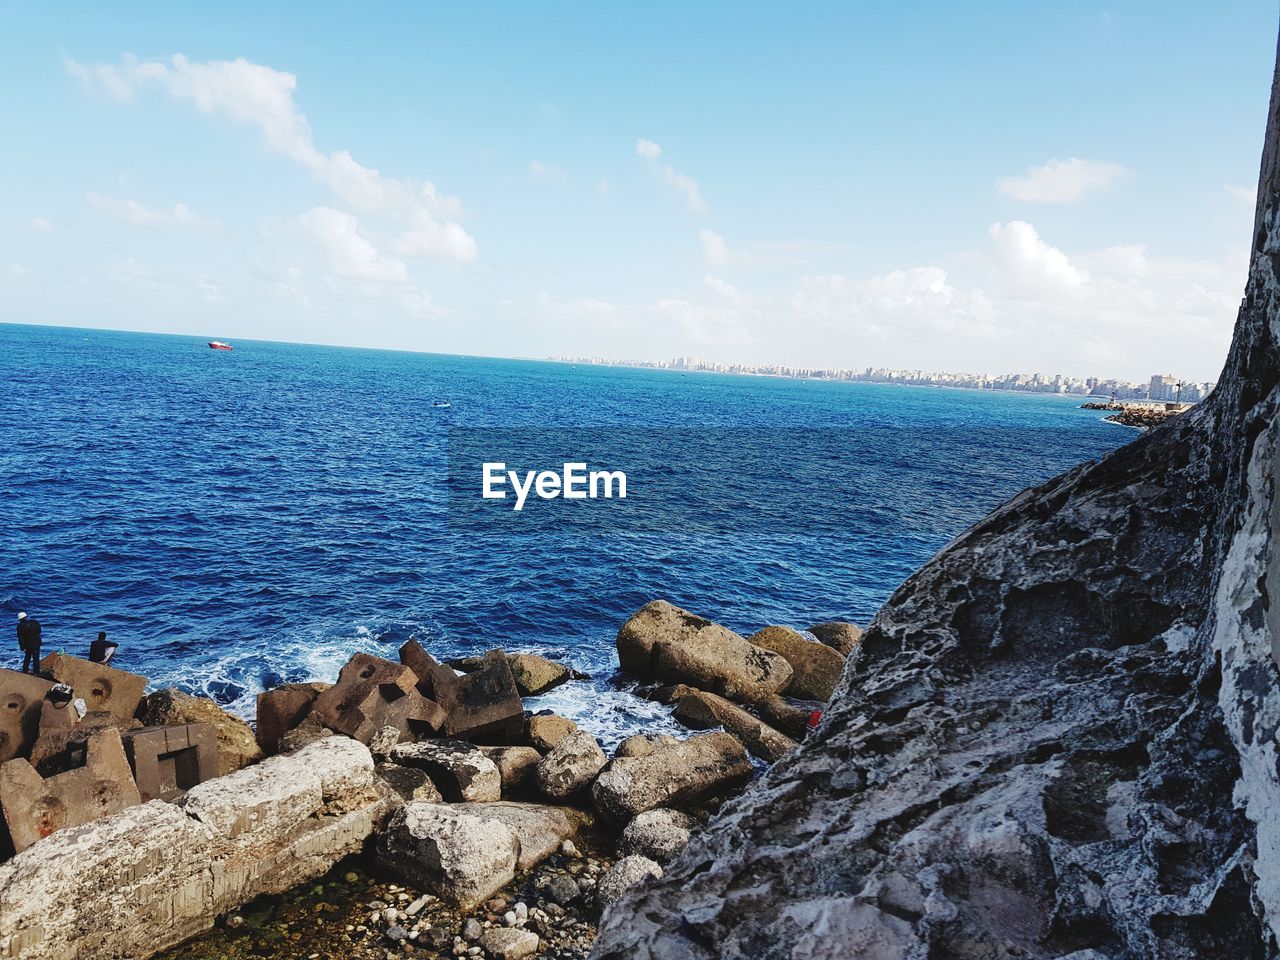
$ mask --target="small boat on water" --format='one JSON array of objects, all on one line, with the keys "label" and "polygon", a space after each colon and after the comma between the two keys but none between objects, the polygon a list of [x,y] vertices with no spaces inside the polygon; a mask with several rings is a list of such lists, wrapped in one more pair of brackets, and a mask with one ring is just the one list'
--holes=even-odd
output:
[{"label": "small boat on water", "polygon": [[451,407],[450,401],[445,400],[438,400],[432,403],[433,408],[439,408],[446,409]]},{"label": "small boat on water", "polygon": [[230,344],[217,340],[207,342],[210,349],[229,351],[234,349]]}]

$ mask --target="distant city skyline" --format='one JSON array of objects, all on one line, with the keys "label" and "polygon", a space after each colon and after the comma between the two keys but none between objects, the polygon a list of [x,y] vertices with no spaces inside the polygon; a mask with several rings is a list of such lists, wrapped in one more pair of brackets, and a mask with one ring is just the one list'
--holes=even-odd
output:
[{"label": "distant city skyline", "polygon": [[0,321],[469,354],[713,355],[743,364],[762,356],[792,365],[1091,370],[1104,377],[1139,377],[1142,366],[1209,380],[1223,361],[1244,283],[1274,46],[1274,4],[1266,0],[1132,0],[1008,6],[994,3],[850,4],[822,0],[793,9],[762,2],[620,5],[548,3],[310,5],[225,4],[164,8],[129,1],[77,8],[10,0],[0,38],[0,106],[10,147],[0,158]]},{"label": "distant city skyline", "polygon": [[1049,393],[1078,396],[1113,396],[1120,400],[1143,399],[1170,401],[1197,402],[1210,393],[1217,383],[1176,377],[1170,374],[1152,374],[1147,380],[1137,381],[1111,378],[1015,373],[992,374],[924,371],[917,369],[796,367],[777,364],[740,364],[701,360],[689,355],[658,361],[558,355],[545,358],[550,362],[755,376],[939,386],[960,388]]}]

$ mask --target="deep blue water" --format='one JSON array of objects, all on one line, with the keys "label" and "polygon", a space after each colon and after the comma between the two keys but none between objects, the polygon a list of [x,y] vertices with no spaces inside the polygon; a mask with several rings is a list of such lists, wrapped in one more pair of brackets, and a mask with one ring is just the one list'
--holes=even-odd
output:
[{"label": "deep blue water", "polygon": [[[693,374],[238,341],[234,353],[212,352],[200,338],[0,325],[0,474],[4,486],[0,554],[0,600],[9,624],[21,608],[43,621],[46,648],[82,654],[99,628],[122,644],[118,665],[217,699],[250,716],[256,691],[286,680],[329,679],[356,649],[389,655],[409,636],[443,657],[497,646],[553,653],[596,675],[595,683],[568,685],[537,703],[566,712],[611,742],[627,729],[661,724],[665,711],[610,689],[614,633],[647,600],[661,596],[745,633],[774,622],[799,626],[834,618],[865,622],[912,570],[1003,499],[1136,436],[1063,397]],[[663,522],[627,523],[615,504],[592,502],[588,528],[555,522],[520,529],[508,511],[486,523],[458,522],[445,492],[449,434],[474,439],[497,427],[597,437],[624,436],[666,474],[717,479]],[[15,664],[16,642],[0,648],[0,663]],[[779,450],[794,436],[793,457]]]}]

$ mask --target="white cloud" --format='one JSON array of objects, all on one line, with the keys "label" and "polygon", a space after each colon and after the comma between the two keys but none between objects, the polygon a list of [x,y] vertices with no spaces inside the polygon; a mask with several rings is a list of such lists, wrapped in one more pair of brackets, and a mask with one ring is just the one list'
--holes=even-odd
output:
[{"label": "white cloud", "polygon": [[999,178],[997,185],[1001,192],[1014,199],[1027,203],[1064,204],[1077,202],[1090,193],[1105,189],[1129,171],[1118,163],[1093,161],[1077,158],[1065,160],[1054,159],[1039,167],[1030,167],[1025,176]]},{"label": "white cloud", "polygon": [[[315,146],[310,124],[293,99],[298,79],[292,74],[246,60],[195,62],[179,54],[166,61],[124,57],[121,64],[84,65],[68,60],[65,67],[91,90],[99,90],[118,99],[132,101],[143,88],[158,87],[178,101],[190,103],[199,112],[257,128],[269,149],[292,158],[345,202],[361,212],[397,216],[414,220],[417,229],[424,215],[447,220],[460,214],[460,203],[454,198],[441,196],[432,182],[383,177],[378,170],[363,166],[346,149],[324,153]],[[429,247],[447,259],[469,246],[455,243]],[[447,222],[442,225],[446,232],[465,232],[459,224]]]},{"label": "white cloud", "polygon": [[937,264],[896,270],[862,280],[836,274],[804,277],[792,298],[786,345],[841,343],[850,365],[872,364],[952,371],[1008,371],[1140,376],[1142,368],[1176,370],[1180,375],[1211,379],[1225,354],[1248,258],[1243,251],[1222,262],[1177,260],[1155,256],[1143,245],[1118,246],[1070,254],[1046,242],[1030,223],[1016,221],[992,225],[990,246],[975,257],[961,259],[967,271],[963,280]]},{"label": "white cloud", "polygon": [[[697,213],[706,212],[708,208],[697,182],[668,163],[660,166],[659,170],[662,180],[683,196],[686,204],[691,211]],[[660,145],[655,142],[641,138],[637,140],[636,155],[657,166],[656,162],[661,156],[663,151]]]},{"label": "white cloud", "polygon": [[36,232],[47,233],[52,233],[56,231],[56,225],[50,219],[39,217],[30,219],[29,224],[30,229]]},{"label": "white cloud", "polygon": [[1065,253],[1045,242],[1030,223],[1017,220],[992,225],[988,231],[995,242],[995,253],[1004,279],[1011,288],[1041,293],[1048,291],[1067,291],[1081,287],[1087,276],[1074,266]]},{"label": "white cloud", "polygon": [[705,260],[712,265],[726,265],[729,261],[729,254],[723,236],[709,229],[700,229],[699,234],[702,245]]},{"label": "white cloud", "polygon": [[736,287],[719,277],[709,274],[704,277],[704,283],[726,300],[732,302],[740,302],[742,298]]},{"label": "white cloud", "polygon": [[414,214],[408,229],[393,246],[394,251],[403,256],[462,262],[470,262],[476,259],[477,251],[476,240],[457,223],[436,221],[426,210],[419,210]]},{"label": "white cloud", "polygon": [[93,208],[108,218],[140,227],[167,227],[171,226],[190,227],[208,226],[211,222],[199,216],[184,203],[177,203],[170,208],[149,208],[132,199],[120,200],[90,193],[87,199]]},{"label": "white cloud", "polygon": [[551,164],[547,164],[535,158],[530,161],[529,168],[530,175],[538,179],[553,180],[564,180],[568,179],[568,175],[566,171],[561,168]]},{"label": "white cloud", "polygon": [[316,207],[299,218],[300,222],[326,254],[331,268],[338,275],[349,279],[376,282],[406,283],[409,279],[405,264],[401,260],[383,255],[359,230],[358,222],[352,214],[327,207]]}]

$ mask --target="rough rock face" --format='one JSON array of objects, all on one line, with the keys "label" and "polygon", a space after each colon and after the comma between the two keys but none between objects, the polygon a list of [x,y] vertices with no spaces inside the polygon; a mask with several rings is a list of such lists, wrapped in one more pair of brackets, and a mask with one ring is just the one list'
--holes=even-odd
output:
[{"label": "rough rock face", "polygon": [[500,800],[502,781],[498,766],[475,746],[460,741],[442,740],[426,740],[415,743],[402,744],[393,749],[391,759],[396,764],[426,771],[443,796],[451,802],[469,801],[480,802]]},{"label": "rough rock face", "polygon": [[841,621],[830,621],[810,626],[808,630],[819,642],[838,651],[841,655],[848,657],[853,653],[863,634],[863,630],[855,624]]},{"label": "rough rock face", "polygon": [[626,891],[650,878],[660,878],[663,874],[662,867],[652,860],[636,854],[632,854],[619,859],[600,880],[596,889],[597,900],[603,906],[607,906],[617,901]]},{"label": "rough rock face", "polygon": [[677,810],[658,808],[638,815],[627,825],[617,842],[618,851],[624,855],[636,854],[661,864],[670,863],[687,844],[692,830],[697,828],[697,821],[689,815]]},{"label": "rough rock face", "polygon": [[596,958],[1036,958],[1275,959],[1280,921],[1280,606],[1280,502],[1276,489],[1280,430],[1280,88],[1273,88],[1248,281],[1225,371],[1210,399],[1103,459],[1018,496],[947,547],[894,594],[863,636],[816,734],[697,833],[663,878],[625,896],[603,919]]},{"label": "rough rock face", "polygon": [[253,729],[244,721],[228,713],[210,699],[191,696],[172,687],[149,695],[143,699],[139,712],[141,721],[148,726],[160,726],[196,723],[208,723],[214,727],[218,743],[218,774],[223,775],[234,772],[263,758],[263,750],[258,743]]}]

